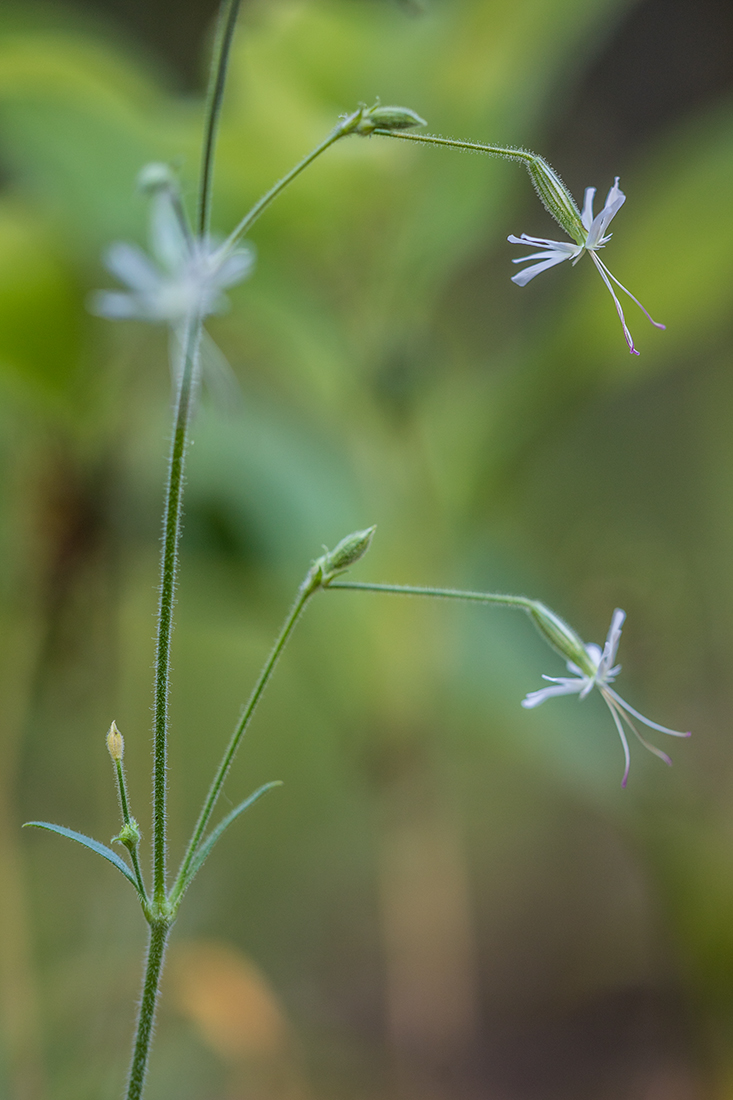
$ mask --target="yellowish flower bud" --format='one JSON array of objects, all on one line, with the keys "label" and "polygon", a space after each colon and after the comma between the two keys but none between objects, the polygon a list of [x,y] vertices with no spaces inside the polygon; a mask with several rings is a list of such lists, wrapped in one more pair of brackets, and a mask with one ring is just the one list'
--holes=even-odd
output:
[{"label": "yellowish flower bud", "polygon": [[107,748],[114,763],[122,761],[124,750],[124,740],[114,721],[113,721],[106,736],[106,740]]}]

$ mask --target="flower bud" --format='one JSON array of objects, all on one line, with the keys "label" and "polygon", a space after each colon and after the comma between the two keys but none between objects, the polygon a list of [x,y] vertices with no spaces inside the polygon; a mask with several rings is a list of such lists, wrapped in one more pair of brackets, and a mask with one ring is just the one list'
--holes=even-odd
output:
[{"label": "flower bud", "polygon": [[538,601],[533,601],[529,611],[533,621],[545,640],[567,661],[571,662],[587,675],[594,676],[596,670],[588,655],[585,645],[573,629],[542,603]]},{"label": "flower bud", "polygon": [[582,222],[580,212],[570,192],[557,174],[542,157],[531,155],[525,162],[538,196],[547,210],[563,229],[579,244],[584,244],[587,234]]},{"label": "flower bud", "polygon": [[124,753],[124,740],[114,721],[113,721],[106,736],[106,744],[112,760],[116,763],[121,761]]},{"label": "flower bud", "polygon": [[371,134],[375,129],[400,131],[426,125],[425,121],[415,112],[407,108],[396,106],[382,106],[378,104],[364,111],[359,121],[355,127],[354,132],[363,135]]},{"label": "flower bud", "polygon": [[325,576],[337,572],[341,572],[359,560],[369,549],[377,525],[374,525],[366,529],[352,533],[340,541],[334,549],[326,554],[322,559]]},{"label": "flower bud", "polygon": [[369,549],[376,525],[353,533],[341,540],[333,550],[326,553],[314,561],[300,589],[310,594],[320,587],[327,587],[329,583],[360,559]]},{"label": "flower bud", "polygon": [[120,832],[113,840],[119,842],[131,851],[135,850],[139,844],[141,836],[140,828],[136,820],[131,817],[123,826]]},{"label": "flower bud", "polygon": [[137,189],[145,195],[153,195],[161,191],[178,189],[178,180],[172,168],[167,164],[160,162],[151,162],[143,167],[137,176]]}]

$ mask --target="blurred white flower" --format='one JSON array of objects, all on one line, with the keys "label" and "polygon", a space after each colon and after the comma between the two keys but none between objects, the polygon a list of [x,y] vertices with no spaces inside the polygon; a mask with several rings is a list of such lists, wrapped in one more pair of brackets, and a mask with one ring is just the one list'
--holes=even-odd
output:
[{"label": "blurred white flower", "polygon": [[591,643],[585,646],[591,671],[586,673],[571,661],[566,662],[568,670],[573,673],[573,677],[542,677],[553,685],[528,694],[521,704],[527,708],[534,708],[551,697],[577,693],[581,699],[585,698],[593,688],[597,687],[609,708],[621,740],[625,758],[625,768],[621,786],[626,787],[630,763],[629,746],[623,726],[624,722],[647,749],[671,766],[671,760],[666,754],[648,742],[638,731],[632,718],[655,730],[677,737],[689,737],[691,733],[671,730],[647,719],[628,704],[609,685],[614,682],[621,669],[621,665],[614,665],[625,616],[625,611],[615,609],[604,648]]},{"label": "blurred white flower", "polygon": [[223,291],[244,279],[251,271],[254,260],[253,250],[246,246],[225,250],[211,240],[194,238],[183,221],[175,194],[170,187],[161,187],[154,195],[151,222],[151,258],[136,245],[120,242],[113,244],[105,255],[105,265],[128,289],[124,291],[98,291],[90,299],[91,311],[110,320],[131,319],[165,323],[177,330],[189,316],[202,318],[225,310],[228,303]]},{"label": "blurred white flower", "polygon": [[539,252],[512,261],[518,263],[538,261],[511,278],[519,286],[525,285],[538,274],[568,259],[572,259],[574,266],[586,251],[590,255],[613,299],[630,353],[639,355],[626,323],[622,307],[612,285],[613,282],[636,303],[655,327],[665,329],[664,325],[655,321],[632,293],[616,279],[597,255],[597,251],[605,246],[613,234],[607,233],[608,226],[627,198],[618,186],[620,178],[616,177],[614,184],[608,193],[604,207],[594,219],[593,212],[593,203],[596,188],[586,188],[581,220],[585,231],[585,239],[580,243],[561,242],[533,237],[523,234],[519,237],[510,234],[508,242],[541,248]]}]

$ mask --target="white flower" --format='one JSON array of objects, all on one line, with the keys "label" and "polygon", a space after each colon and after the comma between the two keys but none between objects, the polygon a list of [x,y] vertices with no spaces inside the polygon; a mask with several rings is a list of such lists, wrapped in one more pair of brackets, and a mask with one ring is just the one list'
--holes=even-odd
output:
[{"label": "white flower", "polygon": [[120,242],[113,244],[106,253],[105,266],[129,289],[125,291],[99,291],[90,298],[91,311],[109,319],[131,319],[166,323],[178,330],[188,316],[202,317],[225,310],[228,303],[223,291],[239,282],[249,274],[254,262],[253,252],[248,246],[225,250],[210,239],[195,239],[182,219],[174,191],[166,187],[154,194],[151,224],[151,258],[136,245]]},{"label": "white flower", "polygon": [[586,188],[581,221],[585,231],[585,239],[580,243],[561,242],[525,235],[507,237],[510,243],[532,246],[539,246],[541,250],[531,255],[513,260],[516,264],[534,260],[538,261],[511,278],[517,285],[523,286],[540,273],[570,258],[574,266],[586,251],[590,255],[613,299],[630,353],[639,355],[626,323],[622,307],[612,285],[613,282],[636,303],[655,327],[665,329],[664,325],[655,321],[637,299],[611,273],[597,255],[597,251],[605,246],[612,236],[606,232],[610,223],[625,201],[626,197],[619,187],[619,178],[616,177],[613,187],[609,190],[603,210],[594,218],[593,213],[593,200],[596,192],[595,188]]},{"label": "white flower", "polygon": [[567,661],[567,669],[575,675],[571,677],[542,677],[554,685],[528,694],[522,702],[523,707],[534,708],[553,696],[576,694],[583,700],[596,686],[609,708],[621,740],[625,758],[625,768],[621,786],[626,787],[630,763],[629,746],[623,726],[623,721],[647,749],[671,766],[671,760],[666,754],[652,745],[640,734],[633,721],[632,717],[655,730],[678,737],[689,737],[690,733],[671,730],[647,719],[628,704],[609,685],[614,682],[622,666],[614,664],[625,617],[625,611],[615,609],[604,648],[591,644],[584,646],[589,659],[588,672],[584,671],[571,661]]}]

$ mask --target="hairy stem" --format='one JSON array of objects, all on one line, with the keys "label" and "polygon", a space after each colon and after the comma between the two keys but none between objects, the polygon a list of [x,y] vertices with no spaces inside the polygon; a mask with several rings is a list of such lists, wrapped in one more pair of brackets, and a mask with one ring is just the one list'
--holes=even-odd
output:
[{"label": "hairy stem", "polygon": [[208,233],[210,220],[214,158],[218,124],[223,98],[231,46],[233,39],[241,0],[224,0],[220,11],[212,60],[207,97],[206,118],[201,167],[197,217],[198,234],[202,239]]},{"label": "hairy stem", "polygon": [[165,502],[155,667],[154,706],[153,851],[153,901],[158,906],[164,905],[166,894],[166,824],[168,703],[170,672],[170,653],[178,563],[178,549],[181,527],[185,459],[197,360],[202,330],[201,319],[196,315],[187,323],[182,354],[182,368],[179,382]]},{"label": "hairy stem", "polygon": [[[130,825],[131,819],[124,767],[121,759],[117,759],[114,763],[116,776],[118,784],[118,792],[121,811],[124,825]],[[138,856],[137,846],[129,846],[129,850],[139,893],[144,906],[147,905],[148,900]]]},{"label": "hairy stem", "polygon": [[227,746],[207,796],[170,895],[171,905],[174,911],[182,895],[191,863],[209,822],[228,772],[243,736],[289,638],[309,599],[321,584],[310,571],[299,590],[296,598],[287,615],[272,650],[263,667],[247,704]]},{"label": "hairy stem", "polygon": [[587,238],[588,227],[584,226],[581,214],[574,199],[559,176],[543,157],[528,150],[516,147],[507,147],[427,135],[410,133],[392,129],[375,128],[373,133],[382,136],[472,152],[478,152],[523,163],[527,169],[538,196],[548,212],[577,243],[584,245]]},{"label": "hairy stem", "polygon": [[327,584],[326,589],[346,589],[379,592],[402,595],[452,599],[521,608],[530,612],[537,602],[526,597],[429,587],[385,584],[364,582],[335,581]]},{"label": "hairy stem", "polygon": [[283,177],[263,196],[257,202],[234,229],[225,242],[221,249],[226,250],[232,247],[241,236],[245,233],[272,202],[296,177],[325,151],[339,139],[353,132],[354,124],[361,116],[362,112],[359,110],[346,118],[314,149]]},{"label": "hairy stem", "polygon": [[171,925],[167,919],[151,922],[145,973],[137,1024],[135,1041],[128,1082],[126,1100],[138,1100],[142,1097],[147,1067],[166,944]]}]

